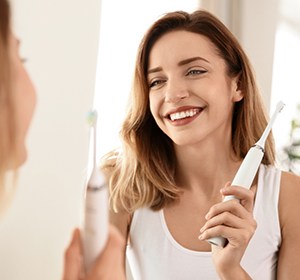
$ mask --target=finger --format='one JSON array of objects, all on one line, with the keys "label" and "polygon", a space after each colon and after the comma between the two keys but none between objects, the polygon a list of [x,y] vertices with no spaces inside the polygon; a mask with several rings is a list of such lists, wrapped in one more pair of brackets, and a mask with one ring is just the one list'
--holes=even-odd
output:
[{"label": "finger", "polygon": [[221,189],[221,191],[222,195],[226,196],[231,195],[235,197],[240,200],[241,205],[243,205],[248,212],[252,212],[253,210],[255,193],[251,190],[249,190],[243,187],[237,186],[230,186],[226,185],[225,187]]},{"label": "finger", "polygon": [[236,216],[231,213],[227,212],[224,212],[220,214],[216,216],[215,216],[208,220],[200,230],[200,233],[202,233],[206,230],[210,228],[215,227],[219,225],[224,225],[228,227],[237,228],[247,228],[249,223],[249,221]]},{"label": "finger", "polygon": [[64,259],[64,261],[63,280],[76,280],[80,279],[81,274],[82,270],[82,253],[81,246],[80,233],[79,229],[75,229],[73,232],[71,241],[65,252]]},{"label": "finger", "polygon": [[108,239],[106,245],[103,250],[101,254],[99,255],[91,269],[87,274],[87,279],[91,280],[94,279],[125,279],[125,254],[126,242],[124,238],[116,228],[112,226],[110,226]]},{"label": "finger", "polygon": [[237,248],[241,246],[246,247],[249,242],[255,231],[255,229],[248,227],[250,228],[244,229],[240,229],[224,226],[226,225],[219,225],[212,228],[210,228],[204,231],[199,237],[200,240],[207,240],[213,237],[217,236],[221,236],[227,239],[229,243],[228,243],[227,247],[229,245],[233,247]]},{"label": "finger", "polygon": [[237,200],[231,200],[229,201],[218,203],[212,206],[209,210],[205,217],[206,220],[208,220],[214,217],[215,216],[219,215],[224,212],[228,212],[242,219],[248,219],[252,218],[252,213],[248,212]]}]

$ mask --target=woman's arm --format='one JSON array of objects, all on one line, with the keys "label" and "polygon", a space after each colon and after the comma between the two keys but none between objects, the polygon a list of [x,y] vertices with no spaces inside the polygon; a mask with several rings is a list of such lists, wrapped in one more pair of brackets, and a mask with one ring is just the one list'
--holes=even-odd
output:
[{"label": "woman's arm", "polygon": [[293,279],[298,279],[300,274],[300,222],[300,177],[286,172],[282,173],[279,201],[279,214],[282,237],[282,243],[280,249],[278,263],[277,278],[278,280]]}]

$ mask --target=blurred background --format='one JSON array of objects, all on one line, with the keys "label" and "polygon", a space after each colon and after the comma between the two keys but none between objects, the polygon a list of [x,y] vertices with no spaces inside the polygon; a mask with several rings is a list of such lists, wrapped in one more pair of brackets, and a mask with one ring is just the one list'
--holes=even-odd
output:
[{"label": "blurred background", "polygon": [[97,108],[99,116],[98,128],[99,134],[98,157],[119,145],[118,133],[125,111],[132,78],[136,52],[142,36],[151,23],[166,12],[176,10],[192,11],[198,8],[204,8],[216,14],[232,31],[238,38],[252,62],[267,109],[271,114],[279,100],[286,102],[286,107],[277,119],[273,129],[278,153],[278,165],[299,174],[300,142],[300,87],[298,66],[300,62],[300,2],[296,0],[153,0],[149,1],[133,0],[124,1],[120,0],[55,0],[44,2],[37,0],[12,0],[14,31],[21,41],[21,56],[27,59],[26,66],[32,77],[38,92],[38,103],[28,140],[29,157],[27,163],[20,169],[16,196],[12,205],[0,222],[0,280],[52,280],[61,278],[64,250],[70,240],[72,228],[81,226],[84,187],[90,164],[89,131],[86,121],[86,116],[89,110]]}]

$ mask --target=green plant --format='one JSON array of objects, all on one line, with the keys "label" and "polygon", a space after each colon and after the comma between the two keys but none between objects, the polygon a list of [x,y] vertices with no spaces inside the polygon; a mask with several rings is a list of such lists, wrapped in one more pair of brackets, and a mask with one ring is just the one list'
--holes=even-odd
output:
[{"label": "green plant", "polygon": [[[291,120],[290,135],[290,140],[288,145],[283,148],[283,151],[286,156],[285,160],[284,161],[284,165],[288,167],[288,171],[294,172],[292,173],[300,174],[300,119],[296,118],[295,118]],[[298,112],[300,113],[300,104],[298,104],[297,107]]]}]

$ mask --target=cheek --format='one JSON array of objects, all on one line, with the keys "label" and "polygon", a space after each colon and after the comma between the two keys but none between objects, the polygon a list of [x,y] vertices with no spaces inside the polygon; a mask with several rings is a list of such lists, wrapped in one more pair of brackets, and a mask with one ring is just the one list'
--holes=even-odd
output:
[{"label": "cheek", "polygon": [[155,122],[160,129],[163,133],[167,134],[166,128],[163,117],[162,116],[162,112],[161,112],[163,104],[160,99],[156,98],[150,98],[150,111],[155,121]]},{"label": "cheek", "polygon": [[155,93],[151,94],[150,92],[149,98],[150,110],[155,119],[160,118],[161,118],[162,111],[163,107],[163,101],[160,95]]},{"label": "cheek", "polygon": [[16,109],[16,121],[17,129],[16,133],[17,137],[16,136],[17,148],[17,160],[20,166],[26,159],[27,157],[26,143],[25,143],[28,130],[30,126],[35,107],[36,101],[36,95],[34,87],[25,69],[20,68],[18,74],[15,78],[15,86],[14,90]]},{"label": "cheek", "polygon": [[19,92],[16,92],[17,100],[17,110],[19,125],[22,134],[26,134],[29,126],[31,122],[32,116],[35,108],[36,102],[36,95],[34,87],[31,81],[26,72],[24,74],[19,81],[19,86],[15,89]]},{"label": "cheek", "polygon": [[162,117],[160,112],[161,108],[161,104],[159,100],[156,98],[151,97],[149,98],[150,106],[150,111],[156,123],[160,129],[162,129],[163,123]]},{"label": "cheek", "polygon": [[156,119],[157,106],[155,100],[155,99],[151,93],[149,96],[149,101],[150,111],[153,117]]}]

